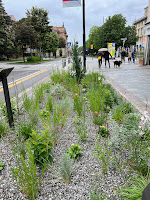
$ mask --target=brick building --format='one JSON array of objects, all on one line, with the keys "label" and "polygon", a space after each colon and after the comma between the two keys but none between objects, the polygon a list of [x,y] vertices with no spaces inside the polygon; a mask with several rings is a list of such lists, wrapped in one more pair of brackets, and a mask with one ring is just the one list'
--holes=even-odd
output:
[{"label": "brick building", "polygon": [[65,39],[66,43],[66,48],[59,48],[56,53],[56,57],[59,57],[60,55],[60,50],[62,52],[62,56],[67,56],[67,42],[68,36],[66,30],[64,26],[64,22],[62,26],[63,27],[57,27],[53,26],[52,29],[52,31],[57,33],[58,37],[61,37]]}]

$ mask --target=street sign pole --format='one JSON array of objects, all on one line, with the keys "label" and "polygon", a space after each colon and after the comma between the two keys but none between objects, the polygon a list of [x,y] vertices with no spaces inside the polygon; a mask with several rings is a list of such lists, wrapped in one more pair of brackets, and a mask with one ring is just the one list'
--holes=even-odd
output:
[{"label": "street sign pole", "polygon": [[83,0],[83,64],[84,72],[86,72],[86,49],[85,36],[85,0]]},{"label": "street sign pole", "polygon": [[6,76],[3,76],[2,79],[3,88],[4,92],[5,99],[7,110],[8,115],[8,119],[10,127],[14,126],[13,125],[13,116],[11,106],[10,97],[9,93],[7,80]]},{"label": "street sign pole", "polygon": [[1,67],[0,72],[0,81],[2,81],[3,88],[5,99],[6,106],[7,110],[8,118],[9,125],[11,128],[14,124],[13,123],[13,115],[11,107],[10,97],[8,87],[7,77],[9,74],[14,68],[12,68],[2,69]]}]

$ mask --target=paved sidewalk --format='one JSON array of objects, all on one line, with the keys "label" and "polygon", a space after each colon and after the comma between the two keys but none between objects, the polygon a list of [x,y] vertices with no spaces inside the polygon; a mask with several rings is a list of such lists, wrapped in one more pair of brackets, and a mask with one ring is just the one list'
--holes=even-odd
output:
[{"label": "paved sidewalk", "polygon": [[136,62],[136,64],[130,63],[132,64],[128,64],[127,59],[124,65],[123,63],[120,68],[114,68],[113,61],[113,60],[110,61],[111,65],[110,64],[111,68],[108,68],[108,64],[106,68],[105,69],[104,61],[101,68],[102,69],[99,69],[97,61],[97,59],[87,58],[87,71],[97,71],[105,75],[107,82],[111,84],[118,92],[130,102],[139,110],[139,112],[143,114],[143,112],[147,110],[148,112],[149,118],[150,116],[150,66],[144,66],[140,67]]}]

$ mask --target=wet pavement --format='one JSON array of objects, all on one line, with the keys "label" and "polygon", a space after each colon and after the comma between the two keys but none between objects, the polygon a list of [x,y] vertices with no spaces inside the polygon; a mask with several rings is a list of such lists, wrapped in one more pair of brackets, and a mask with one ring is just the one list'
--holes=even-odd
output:
[{"label": "wet pavement", "polygon": [[[107,64],[105,69],[105,67],[104,61],[103,63],[100,69],[99,70],[97,59],[95,58],[87,58],[87,71],[97,71],[104,75],[106,77],[106,81],[112,85],[118,92],[130,102],[143,114],[143,112],[147,110],[150,117],[150,66],[138,66],[138,62],[137,60],[135,64],[131,63],[128,63],[127,58],[126,59],[125,63],[124,63],[119,67],[121,68],[114,68],[114,65],[113,60],[110,60],[110,69]],[[117,60],[121,60],[118,57]]]}]

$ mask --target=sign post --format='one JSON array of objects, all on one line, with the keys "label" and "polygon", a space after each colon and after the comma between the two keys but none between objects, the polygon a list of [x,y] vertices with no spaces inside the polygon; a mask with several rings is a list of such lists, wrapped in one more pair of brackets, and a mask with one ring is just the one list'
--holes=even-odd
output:
[{"label": "sign post", "polygon": [[125,40],[126,42],[127,38],[121,38],[122,41],[123,39],[123,47],[124,49]]},{"label": "sign post", "polygon": [[83,64],[84,72],[86,72],[86,49],[85,36],[85,0],[83,0]]},{"label": "sign post", "polygon": [[9,124],[11,128],[13,125],[13,115],[11,107],[10,97],[8,88],[7,77],[9,74],[14,68],[8,68],[6,69],[1,69],[0,72],[0,81],[2,81],[3,88],[5,99],[7,111]]}]

